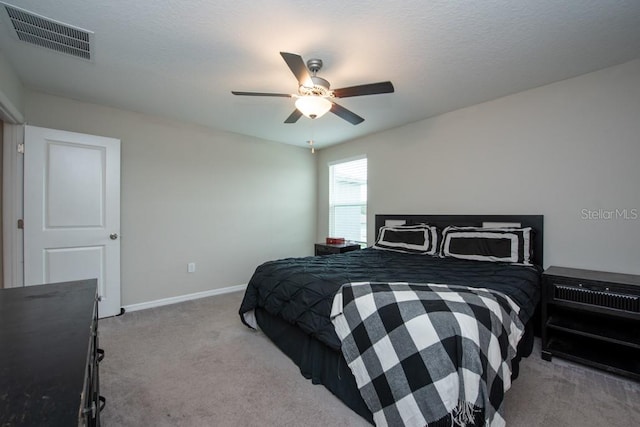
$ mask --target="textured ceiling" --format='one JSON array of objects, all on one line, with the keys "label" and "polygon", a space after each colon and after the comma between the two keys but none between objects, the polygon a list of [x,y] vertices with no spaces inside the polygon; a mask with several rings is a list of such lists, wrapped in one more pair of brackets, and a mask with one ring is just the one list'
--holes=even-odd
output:
[{"label": "textured ceiling", "polygon": [[[422,0],[373,1],[242,0],[228,1],[194,0],[135,1],[39,0],[10,1],[5,2],[61,22],[95,32],[94,57],[92,63],[24,43],[12,37],[6,20],[0,21],[0,50],[26,86],[70,98],[174,118],[214,128],[302,146],[312,137],[320,148],[510,94],[621,63],[640,57],[640,0],[426,1]],[[321,58],[325,64],[319,75],[330,81],[333,88],[389,80],[395,85],[396,93],[343,99],[338,102],[366,119],[356,127],[330,113],[313,121],[303,117],[294,125],[282,123],[294,109],[292,98],[233,97],[231,90],[294,93],[298,84],[280,56],[279,51],[298,53],[305,59]]]}]

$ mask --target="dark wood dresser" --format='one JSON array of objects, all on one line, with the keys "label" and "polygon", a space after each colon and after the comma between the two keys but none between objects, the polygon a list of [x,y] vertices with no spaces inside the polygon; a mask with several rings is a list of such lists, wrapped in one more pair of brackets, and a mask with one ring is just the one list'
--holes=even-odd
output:
[{"label": "dark wood dresser", "polygon": [[0,290],[0,426],[100,426],[100,410],[106,400],[99,395],[99,384],[98,363],[105,354],[98,346],[97,279],[87,280]]}]

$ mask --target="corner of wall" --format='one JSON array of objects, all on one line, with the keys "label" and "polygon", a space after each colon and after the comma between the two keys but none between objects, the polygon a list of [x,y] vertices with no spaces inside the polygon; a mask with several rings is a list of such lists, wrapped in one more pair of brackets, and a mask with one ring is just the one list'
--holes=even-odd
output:
[{"label": "corner of wall", "polygon": [[23,86],[20,79],[2,53],[0,51],[0,118],[8,123],[19,124],[24,123],[24,119],[23,110],[24,106],[23,99]]}]

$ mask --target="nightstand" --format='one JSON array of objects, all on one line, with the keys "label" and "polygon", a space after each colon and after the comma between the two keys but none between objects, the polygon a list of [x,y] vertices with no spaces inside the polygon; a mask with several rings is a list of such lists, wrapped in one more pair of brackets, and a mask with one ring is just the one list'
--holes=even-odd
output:
[{"label": "nightstand", "polygon": [[640,380],[640,276],[560,267],[551,267],[543,273],[542,304],[542,358],[547,361],[556,356],[625,376]]},{"label": "nightstand", "polygon": [[315,243],[315,256],[323,255],[327,255],[343,253],[357,250],[361,249],[360,244],[351,242],[344,242],[346,243],[337,244]]}]

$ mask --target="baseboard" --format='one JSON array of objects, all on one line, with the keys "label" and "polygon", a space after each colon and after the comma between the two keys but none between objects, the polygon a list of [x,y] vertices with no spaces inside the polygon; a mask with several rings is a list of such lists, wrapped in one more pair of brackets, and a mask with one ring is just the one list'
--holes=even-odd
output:
[{"label": "baseboard", "polygon": [[239,285],[205,291],[173,297],[167,298],[141,303],[124,306],[125,312],[130,312],[168,305],[207,297],[241,291],[246,290],[247,284]]}]

